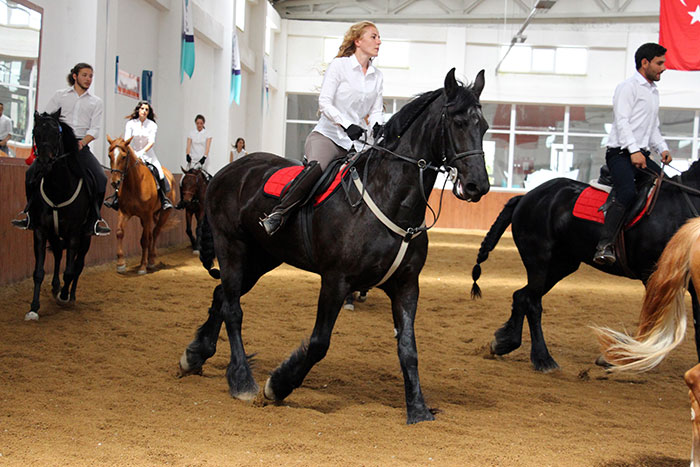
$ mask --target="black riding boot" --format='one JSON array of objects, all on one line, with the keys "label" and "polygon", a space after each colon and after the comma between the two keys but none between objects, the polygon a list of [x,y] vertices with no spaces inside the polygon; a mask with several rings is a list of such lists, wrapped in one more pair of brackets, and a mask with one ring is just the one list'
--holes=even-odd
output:
[{"label": "black riding boot", "polygon": [[173,204],[172,203],[167,196],[165,189],[166,185],[166,181],[163,179],[159,181],[159,188],[158,192],[161,203],[161,209],[164,211],[173,208]]},{"label": "black riding boot", "polygon": [[321,176],[323,172],[317,161],[311,161],[295,179],[293,183],[278,205],[274,208],[273,212],[260,220],[260,224],[265,230],[268,235],[273,235],[284,223],[289,216],[301,202],[305,200],[310,191]]},{"label": "black riding boot", "polygon": [[33,228],[30,221],[31,217],[29,213],[32,205],[32,199],[30,198],[27,203],[24,209],[19,213],[15,219],[11,220],[11,224],[15,227],[24,230],[32,230]]},{"label": "black riding boot", "polygon": [[111,229],[108,225],[106,221],[101,217],[100,208],[101,210],[102,201],[104,197],[104,192],[102,195],[98,195],[94,200],[93,207],[93,220],[90,233],[91,235],[100,236],[105,236],[111,234]]},{"label": "black riding boot", "polygon": [[605,222],[603,228],[603,232],[598,243],[593,260],[596,264],[603,265],[608,264],[612,264],[617,260],[614,252],[613,245],[621,229],[626,213],[626,207],[622,204],[618,202],[613,202],[608,209],[605,215]]}]

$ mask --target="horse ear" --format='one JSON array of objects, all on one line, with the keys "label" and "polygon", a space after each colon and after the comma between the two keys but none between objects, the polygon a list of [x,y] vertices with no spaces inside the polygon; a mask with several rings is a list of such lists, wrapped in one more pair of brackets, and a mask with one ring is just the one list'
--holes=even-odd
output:
[{"label": "horse ear", "polygon": [[448,101],[452,100],[457,94],[459,86],[455,78],[455,68],[452,68],[447,74],[445,78],[444,87],[445,91]]},{"label": "horse ear", "polygon": [[185,169],[181,166],[180,167],[183,174],[188,172],[187,171],[186,169]]},{"label": "horse ear", "polygon": [[128,147],[129,146],[131,141],[132,141],[133,137],[133,136],[131,137],[125,141],[125,143]]},{"label": "horse ear", "polygon": [[39,118],[40,116],[39,112],[35,110],[34,114],[34,118],[35,120]]},{"label": "horse ear", "polygon": [[51,114],[51,117],[57,120],[59,120],[61,113],[61,109],[60,107],[57,111]]},{"label": "horse ear", "polygon": [[110,138],[110,137],[107,133],[106,138],[110,145],[112,144],[114,140]]},{"label": "horse ear", "polygon": [[485,83],[485,70],[482,69],[477,75],[475,80],[472,86],[472,88],[477,97],[478,98],[479,98],[483,90]]}]

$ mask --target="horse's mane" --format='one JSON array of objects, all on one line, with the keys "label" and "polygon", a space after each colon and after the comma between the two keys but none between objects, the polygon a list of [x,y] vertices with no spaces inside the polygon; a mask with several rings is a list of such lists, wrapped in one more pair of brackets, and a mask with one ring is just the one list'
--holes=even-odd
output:
[{"label": "horse's mane", "polygon": [[74,131],[71,126],[59,120],[59,125],[61,126],[62,130],[64,149],[67,153],[77,153],[79,149],[77,140]]},{"label": "horse's mane", "polygon": [[[416,96],[390,118],[384,127],[384,137],[385,145],[389,145],[402,135],[407,129],[418,117],[422,113],[426,110],[427,106],[444,93],[444,89],[442,88],[436,90],[425,92]],[[458,80],[459,91],[451,102],[456,108],[468,107],[478,105],[479,101],[472,91],[472,85],[467,86]]]}]

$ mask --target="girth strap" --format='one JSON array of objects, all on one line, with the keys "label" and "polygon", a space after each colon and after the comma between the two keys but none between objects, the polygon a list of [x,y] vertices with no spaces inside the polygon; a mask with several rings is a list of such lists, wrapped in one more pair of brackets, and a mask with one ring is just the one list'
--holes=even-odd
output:
[{"label": "girth strap", "polygon": [[363,200],[375,216],[388,228],[402,237],[402,241],[398,253],[389,269],[379,282],[371,287],[376,287],[382,284],[389,279],[398,268],[404,257],[411,239],[423,232],[424,223],[418,228],[411,228],[404,230],[389,219],[380,209],[372,199],[362,183],[356,170],[351,170],[351,174],[355,187],[361,195]]},{"label": "girth strap", "polygon": [[59,233],[59,228],[58,209],[65,207],[73,203],[78,196],[82,187],[84,179],[80,178],[76,189],[71,197],[66,201],[57,205],[55,204],[49,199],[44,190],[44,178],[42,177],[40,184],[40,192],[44,201],[52,208],[53,221],[54,227],[55,232],[58,237]]}]

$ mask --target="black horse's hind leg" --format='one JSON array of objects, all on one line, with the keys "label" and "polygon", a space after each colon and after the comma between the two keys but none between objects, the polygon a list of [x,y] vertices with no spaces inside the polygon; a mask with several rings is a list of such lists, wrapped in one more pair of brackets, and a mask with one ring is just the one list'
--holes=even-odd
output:
[{"label": "black horse's hind leg", "polygon": [[259,388],[254,378],[244,347],[242,339],[241,330],[243,313],[240,304],[240,300],[237,296],[234,300],[223,302],[222,313],[229,338],[231,357],[226,373],[227,380],[229,385],[229,392],[232,396],[242,400],[251,400],[255,398],[259,390]]},{"label": "black horse's hind leg", "polygon": [[386,291],[392,301],[392,313],[396,333],[398,356],[404,379],[407,419],[407,424],[412,424],[417,422],[434,420],[434,416],[426,404],[421,389],[418,371],[418,352],[415,338],[414,325],[419,292],[417,276],[411,280],[392,282],[392,286],[387,286]]},{"label": "black horse's hind leg", "polygon": [[545,341],[541,325],[542,308],[541,295],[530,292],[527,286],[519,298],[526,311],[531,338],[531,353],[530,358],[535,370],[546,373],[555,370],[559,369],[559,366],[550,354]]},{"label": "black horse's hind leg", "polygon": [[263,394],[269,399],[280,401],[287,397],[293,390],[300,386],[308,373],[315,364],[324,358],[329,348],[332,331],[346,295],[350,292],[350,287],[339,287],[339,281],[330,281],[323,277],[318,304],[315,326],[308,342],[304,342],[277,368],[272,372],[266,383]]},{"label": "black horse's hind leg", "polygon": [[85,257],[89,249],[91,242],[91,236],[84,236],[80,239],[74,265],[74,277],[70,289],[70,303],[75,303],[77,286],[79,278],[84,268],[85,262]]},{"label": "black horse's hind leg", "polygon": [[66,264],[63,277],[63,286],[59,294],[56,298],[57,303],[60,305],[67,305],[69,302],[69,291],[75,279],[75,271],[77,247],[75,244],[75,239],[67,245],[66,254]]},{"label": "black horse's hind leg", "polygon": [[34,286],[33,299],[30,306],[30,310],[25,316],[25,320],[34,320],[38,319],[38,311],[40,307],[40,292],[45,273],[44,268],[46,249],[46,236],[38,229],[34,229],[34,245],[35,267],[33,275]]},{"label": "black horse's hind leg", "polygon": [[192,250],[198,250],[197,245],[196,239],[193,235],[191,226],[193,214],[191,210],[187,210],[185,215],[186,219],[186,233],[191,242],[191,246]]},{"label": "black horse's hind leg", "polygon": [[491,353],[498,355],[505,355],[520,347],[522,340],[522,332],[525,313],[522,301],[520,297],[524,292],[525,288],[516,291],[513,295],[513,299],[511,315],[507,322],[495,332],[494,339],[491,343]]}]

